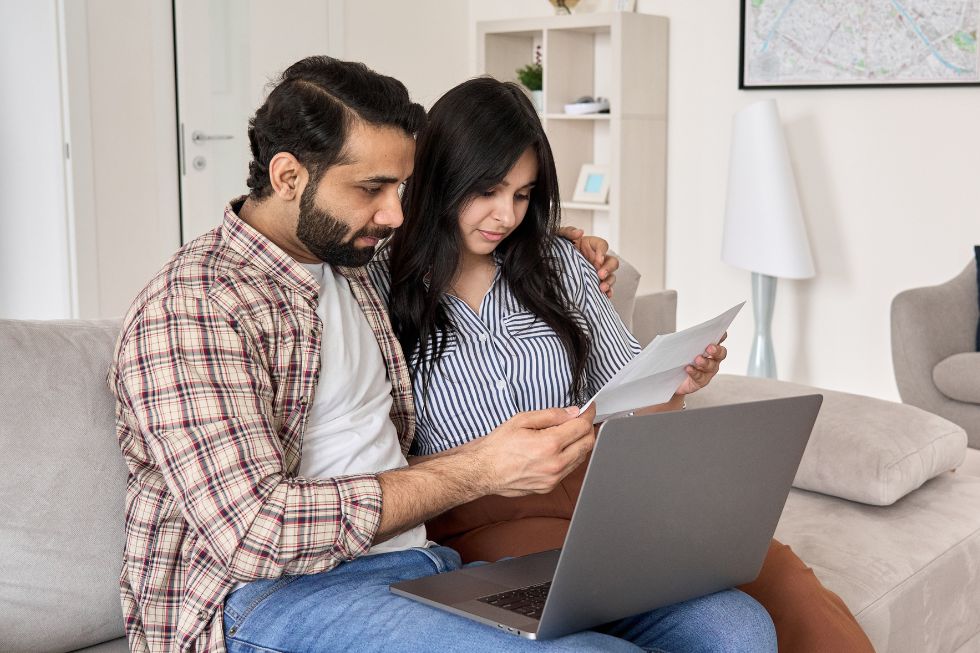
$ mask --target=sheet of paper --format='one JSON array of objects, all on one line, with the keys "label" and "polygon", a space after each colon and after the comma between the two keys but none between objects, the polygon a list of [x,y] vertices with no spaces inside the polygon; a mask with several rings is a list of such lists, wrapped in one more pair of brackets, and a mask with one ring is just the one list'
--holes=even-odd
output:
[{"label": "sheet of paper", "polygon": [[714,318],[703,323],[675,333],[659,335],[631,361],[617,372],[580,410],[585,411],[592,403],[596,403],[597,411],[596,421],[600,422],[619,414],[668,401],[687,376],[685,368],[712,343],[716,345],[746,302],[742,302]]}]

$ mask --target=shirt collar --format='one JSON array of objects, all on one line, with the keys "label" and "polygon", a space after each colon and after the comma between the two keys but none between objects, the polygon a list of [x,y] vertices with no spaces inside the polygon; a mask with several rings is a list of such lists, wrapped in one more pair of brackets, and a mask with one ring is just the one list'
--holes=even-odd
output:
[{"label": "shirt collar", "polygon": [[319,294],[320,285],[318,280],[300,263],[294,259],[266,237],[242,220],[237,214],[247,196],[243,196],[233,200],[226,205],[221,229],[223,238],[231,249],[242,255],[249,264],[266,272],[273,278],[300,291],[305,296],[316,302]]}]

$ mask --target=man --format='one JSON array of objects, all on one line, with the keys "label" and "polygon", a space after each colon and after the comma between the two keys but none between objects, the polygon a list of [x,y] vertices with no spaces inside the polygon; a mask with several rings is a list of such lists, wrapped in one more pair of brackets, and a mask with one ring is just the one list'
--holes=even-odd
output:
[{"label": "man", "polygon": [[[543,644],[529,642],[389,594],[388,583],[454,568],[460,560],[453,550],[428,544],[422,522],[448,509],[486,495],[517,496],[550,490],[585,458],[593,444],[592,413],[560,408],[516,415],[488,436],[409,468],[404,457],[412,440],[414,415],[405,361],[380,302],[363,269],[378,243],[402,222],[398,187],[412,174],[415,134],[425,118],[421,106],[411,103],[403,85],[359,65],[318,56],[291,65],[250,123],[249,196],[230,203],[220,227],[184,246],[137,297],[126,318],[108,379],[117,399],[118,437],[131,474],[127,498],[127,540],[120,584],[130,646],[133,650],[457,650],[638,650],[624,639],[589,631]],[[701,638],[711,650],[772,650],[772,623],[752,600],[733,591],[624,621],[616,632],[632,641],[688,645]]]}]

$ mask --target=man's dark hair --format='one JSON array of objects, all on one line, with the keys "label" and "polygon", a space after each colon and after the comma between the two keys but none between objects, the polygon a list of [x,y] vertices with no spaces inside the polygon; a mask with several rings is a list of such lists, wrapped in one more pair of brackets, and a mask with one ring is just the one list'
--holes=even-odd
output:
[{"label": "man's dark hair", "polygon": [[267,98],[249,122],[248,134],[253,158],[250,163],[247,184],[254,199],[263,199],[271,193],[268,165],[273,157],[280,152],[288,152],[307,168],[315,184],[325,170],[341,160],[349,132],[357,119],[372,125],[398,128],[413,137],[424,124],[425,112],[421,105],[412,102],[404,85],[394,78],[378,74],[361,63],[341,61],[325,56],[311,56],[295,63],[284,71]]}]

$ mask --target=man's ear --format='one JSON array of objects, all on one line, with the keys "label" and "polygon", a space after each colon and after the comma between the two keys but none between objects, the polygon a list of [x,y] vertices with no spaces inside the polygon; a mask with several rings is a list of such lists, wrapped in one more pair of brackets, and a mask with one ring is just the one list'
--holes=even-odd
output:
[{"label": "man's ear", "polygon": [[273,192],[284,201],[292,201],[301,195],[304,185],[308,179],[308,174],[305,167],[291,154],[287,152],[281,152],[274,155],[269,164],[269,175]]}]

